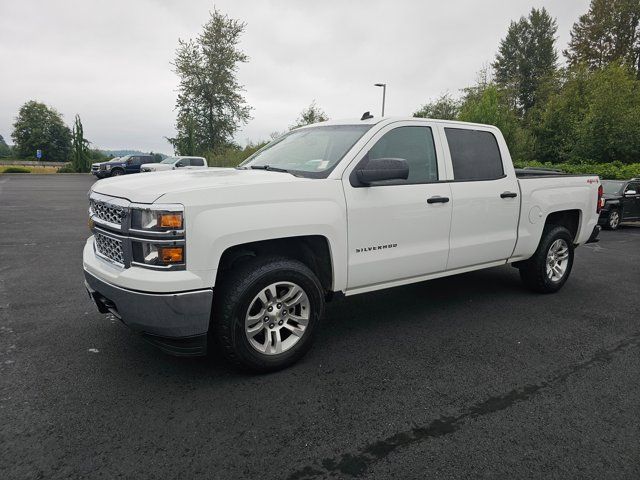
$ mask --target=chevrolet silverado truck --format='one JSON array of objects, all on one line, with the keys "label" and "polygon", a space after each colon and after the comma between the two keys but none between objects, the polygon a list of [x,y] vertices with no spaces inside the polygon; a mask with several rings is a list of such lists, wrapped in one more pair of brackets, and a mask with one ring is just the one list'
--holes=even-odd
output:
[{"label": "chevrolet silverado truck", "polygon": [[216,350],[240,366],[259,371],[275,370],[291,364],[304,356],[320,326],[326,302],[341,295],[348,296],[506,264],[516,266],[525,285],[536,292],[549,293],[560,291],[572,271],[575,247],[596,239],[602,190],[598,176],[569,175],[532,170],[515,171],[502,133],[493,126],[423,119],[370,119],[326,122],[296,129],[268,144],[236,168],[163,172],[95,182],[89,194],[90,225],[93,233],[84,246],[83,260],[86,288],[101,313],[110,313],[165,351],[180,355],[197,355]]}]

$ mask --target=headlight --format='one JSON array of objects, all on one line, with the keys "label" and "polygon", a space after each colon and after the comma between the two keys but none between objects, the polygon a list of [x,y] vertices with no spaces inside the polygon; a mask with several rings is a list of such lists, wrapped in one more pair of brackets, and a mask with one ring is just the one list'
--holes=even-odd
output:
[{"label": "headlight", "polygon": [[184,269],[186,264],[184,209],[182,205],[167,204],[145,205],[132,203],[130,213],[131,217],[129,231],[132,237],[132,249],[133,263],[149,268],[162,269]]},{"label": "headlight", "polygon": [[104,167],[108,170],[110,170],[111,169],[111,165],[107,165]]},{"label": "headlight", "polygon": [[170,209],[153,209],[149,208],[141,209],[135,208],[131,210],[131,229],[149,232],[164,232],[179,231],[184,229],[183,212],[178,210],[179,206],[175,207],[171,206]]}]

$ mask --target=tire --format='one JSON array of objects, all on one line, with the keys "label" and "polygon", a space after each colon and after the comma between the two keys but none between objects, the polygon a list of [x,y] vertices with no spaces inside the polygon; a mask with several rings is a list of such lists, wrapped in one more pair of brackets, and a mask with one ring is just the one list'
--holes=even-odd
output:
[{"label": "tire", "polygon": [[617,208],[612,208],[609,212],[606,223],[604,226],[605,229],[610,230],[616,230],[620,227],[621,217],[620,212]]},{"label": "tire", "polygon": [[[521,279],[528,288],[539,293],[554,293],[560,290],[570,275],[574,258],[573,238],[566,227],[551,225],[545,227],[538,248],[532,257],[519,265]],[[552,265],[558,268],[546,268]]]},{"label": "tire", "polygon": [[[266,256],[251,259],[234,268],[222,281],[214,296],[214,303],[210,343],[221,352],[224,358],[238,367],[257,372],[275,371],[291,365],[304,356],[311,346],[314,335],[324,311],[324,297],[321,285],[315,274],[302,262],[279,256]],[[301,290],[302,294],[296,293],[295,286]],[[296,298],[300,299],[298,303],[292,303]]]},{"label": "tire", "polygon": [[120,169],[113,169],[110,175],[111,177],[124,175],[124,171],[123,171]]}]

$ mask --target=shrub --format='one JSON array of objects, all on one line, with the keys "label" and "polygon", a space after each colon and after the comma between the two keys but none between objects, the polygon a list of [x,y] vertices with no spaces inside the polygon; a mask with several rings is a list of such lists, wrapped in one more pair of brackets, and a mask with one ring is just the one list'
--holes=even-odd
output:
[{"label": "shrub", "polygon": [[4,173],[31,173],[31,171],[29,168],[14,166],[10,166],[12,167],[6,167],[3,172]]},{"label": "shrub", "polygon": [[57,173],[77,173],[74,169],[71,163],[68,163],[58,169]]},{"label": "shrub", "polygon": [[623,164],[622,162],[616,161],[609,163],[552,163],[548,162],[544,163],[535,161],[527,162],[519,161],[515,161],[514,164],[518,168],[527,167],[537,167],[557,169],[569,174],[590,174],[597,175],[604,179],[617,179],[622,180],[640,177],[640,163]]}]

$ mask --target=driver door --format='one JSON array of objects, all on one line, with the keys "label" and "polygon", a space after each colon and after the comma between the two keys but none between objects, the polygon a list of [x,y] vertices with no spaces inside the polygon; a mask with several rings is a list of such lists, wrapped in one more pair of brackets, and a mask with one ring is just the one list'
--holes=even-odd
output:
[{"label": "driver door", "polygon": [[[345,172],[342,179],[346,198],[348,222],[348,290],[363,288],[368,289],[395,281],[401,283],[405,280],[446,270],[449,247],[449,234],[452,210],[451,191],[449,183],[437,183],[446,178],[444,160],[435,127],[425,122],[397,122],[384,128],[373,137],[359,156]],[[363,158],[403,158],[409,166],[409,179],[379,182],[366,186],[354,186],[349,176]]]}]

